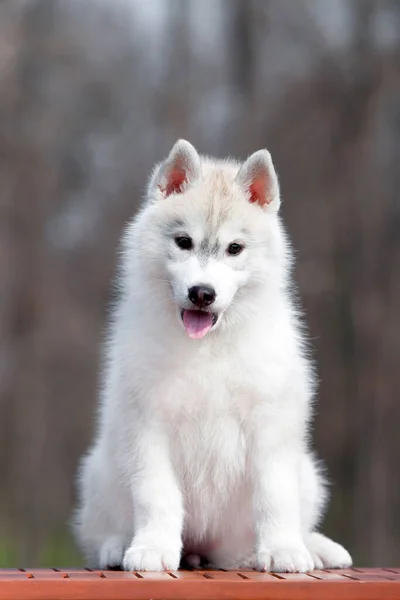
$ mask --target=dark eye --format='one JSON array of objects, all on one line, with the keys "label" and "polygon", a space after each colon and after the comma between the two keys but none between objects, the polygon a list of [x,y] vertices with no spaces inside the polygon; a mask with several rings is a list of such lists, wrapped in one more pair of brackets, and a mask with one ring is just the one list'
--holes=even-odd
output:
[{"label": "dark eye", "polygon": [[191,250],[193,247],[193,242],[191,238],[187,236],[179,236],[175,238],[175,241],[178,247],[183,250]]},{"label": "dark eye", "polygon": [[236,243],[232,243],[228,246],[227,250],[228,254],[233,255],[237,255],[241,253],[243,251],[244,247],[242,244]]}]

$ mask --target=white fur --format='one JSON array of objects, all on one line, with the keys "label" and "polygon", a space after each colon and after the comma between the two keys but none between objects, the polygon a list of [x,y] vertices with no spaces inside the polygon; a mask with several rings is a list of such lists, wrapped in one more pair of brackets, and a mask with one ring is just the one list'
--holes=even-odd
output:
[{"label": "white fur", "polygon": [[[259,151],[243,164],[200,157],[188,142],[178,141],[165,162],[154,170],[142,210],[128,226],[123,241],[120,298],[114,312],[107,345],[97,433],[91,449],[82,461],[79,480],[80,501],[75,516],[75,532],[90,565],[103,568],[120,564],[127,570],[177,569],[183,554],[196,565],[200,555],[217,567],[254,566],[260,570],[307,571],[316,567],[344,567],[352,564],[347,550],[315,532],[326,500],[325,485],[307,442],[315,378],[303,347],[303,336],[290,295],[290,250],[277,212],[280,203],[278,182],[268,151]],[[181,309],[189,308],[188,287],[201,283],[214,286],[217,298],[211,309],[220,315],[216,324],[203,339],[190,339],[181,323]],[[193,238],[194,250],[180,250],[173,238],[183,233]],[[226,248],[233,241],[244,243],[245,249],[238,256],[227,255]],[[185,176],[179,188],[168,191],[168,185],[181,171]],[[249,202],[252,183],[257,191],[255,204]]]}]

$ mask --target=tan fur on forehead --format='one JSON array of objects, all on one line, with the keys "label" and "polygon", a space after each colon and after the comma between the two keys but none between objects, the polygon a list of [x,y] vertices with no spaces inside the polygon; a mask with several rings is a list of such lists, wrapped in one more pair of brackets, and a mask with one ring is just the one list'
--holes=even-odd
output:
[{"label": "tan fur on forehead", "polygon": [[224,195],[231,193],[232,187],[241,165],[237,162],[233,160],[217,160],[206,157],[202,157],[202,177],[213,189],[218,190]]},{"label": "tan fur on forehead", "polygon": [[202,166],[202,181],[204,188],[204,201],[207,202],[207,222],[211,228],[218,228],[232,213],[233,206],[232,204],[238,190],[235,181],[240,165],[232,161],[217,161],[203,157]]},{"label": "tan fur on forehead", "polygon": [[226,197],[232,194],[232,186],[238,171],[238,166],[233,163],[229,163],[226,161],[217,162],[217,163],[205,160],[203,163],[203,177],[211,192],[218,195],[218,197]]},{"label": "tan fur on forehead", "polygon": [[246,199],[243,191],[237,182],[237,175],[241,167],[241,163],[234,160],[213,159],[206,156],[201,156],[201,171],[197,182],[183,193],[172,196],[156,205],[156,212],[162,220],[162,214],[168,213],[170,219],[181,218],[186,220],[193,210],[201,218],[200,222],[197,217],[192,216],[193,222],[201,223],[202,219],[209,234],[214,237],[226,221],[234,220],[244,225],[250,217],[250,229],[257,229],[260,224],[260,220],[254,220],[254,207]]}]

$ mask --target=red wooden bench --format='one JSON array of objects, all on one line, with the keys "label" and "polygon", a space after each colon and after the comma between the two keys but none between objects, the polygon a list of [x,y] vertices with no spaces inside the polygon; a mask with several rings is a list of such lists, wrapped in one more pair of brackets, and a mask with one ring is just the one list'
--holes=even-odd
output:
[{"label": "red wooden bench", "polygon": [[186,599],[197,600],[239,599],[294,600],[373,600],[400,599],[400,569],[371,569],[351,568],[353,569],[316,571],[309,574],[273,574],[244,570],[227,572],[223,571],[184,571],[157,573],[131,573],[115,571],[93,571],[82,569],[0,569],[0,600],[178,600]]}]

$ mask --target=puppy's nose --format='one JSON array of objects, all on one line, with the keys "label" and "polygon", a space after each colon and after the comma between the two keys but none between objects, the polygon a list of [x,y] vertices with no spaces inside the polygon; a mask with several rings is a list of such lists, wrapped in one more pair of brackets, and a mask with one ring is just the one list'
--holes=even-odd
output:
[{"label": "puppy's nose", "polygon": [[212,304],[215,300],[216,296],[216,292],[212,287],[204,285],[198,285],[190,288],[188,294],[189,299],[192,303],[200,308],[208,306]]}]

